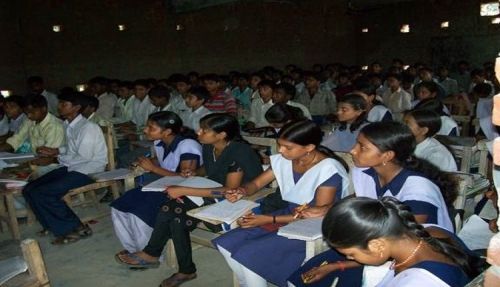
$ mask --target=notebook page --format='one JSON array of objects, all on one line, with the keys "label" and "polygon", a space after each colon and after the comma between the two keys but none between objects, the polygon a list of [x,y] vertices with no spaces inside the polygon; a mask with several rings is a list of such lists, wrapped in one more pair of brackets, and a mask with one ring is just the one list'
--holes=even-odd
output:
[{"label": "notebook page", "polygon": [[259,206],[259,204],[252,201],[244,200],[240,200],[234,203],[232,203],[227,200],[224,200],[217,203],[213,204],[197,213],[197,217],[202,217],[213,220],[222,221],[228,224],[232,223],[255,207]]}]

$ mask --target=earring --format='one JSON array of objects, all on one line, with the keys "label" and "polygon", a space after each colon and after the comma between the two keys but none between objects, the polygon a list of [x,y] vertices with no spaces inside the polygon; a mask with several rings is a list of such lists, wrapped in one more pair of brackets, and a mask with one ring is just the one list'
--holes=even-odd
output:
[{"label": "earring", "polygon": [[382,166],[386,166],[387,162],[384,161],[382,164],[384,165]]},{"label": "earring", "polygon": [[379,255],[380,258],[384,258],[382,257],[384,256],[382,250]]}]

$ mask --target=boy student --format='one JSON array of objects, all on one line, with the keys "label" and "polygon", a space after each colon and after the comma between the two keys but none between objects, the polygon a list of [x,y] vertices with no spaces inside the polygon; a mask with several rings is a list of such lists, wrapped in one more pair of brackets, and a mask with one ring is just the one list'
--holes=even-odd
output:
[{"label": "boy student", "polygon": [[469,93],[472,93],[474,88],[477,84],[484,83],[488,84],[491,86],[492,90],[490,94],[490,96],[493,96],[495,91],[493,83],[490,81],[486,80],[485,72],[483,70],[479,69],[474,69],[470,74],[471,79],[471,83],[469,89]]},{"label": "boy student", "polygon": [[191,112],[188,117],[184,125],[193,130],[197,133],[200,128],[199,122],[201,118],[210,113],[212,113],[203,104],[211,97],[208,91],[205,87],[199,86],[195,86],[190,89],[187,96],[185,101],[187,106],[191,108]]},{"label": "boy student", "polygon": [[6,98],[4,107],[5,113],[9,119],[9,133],[12,134],[17,132],[20,128],[23,123],[26,119],[26,115],[24,114],[23,110],[25,106],[25,99],[18,95],[13,95],[7,98]]},{"label": "boy student", "polygon": [[139,79],[134,82],[134,92],[135,100],[133,104],[132,111],[132,125],[129,124],[125,131],[127,134],[135,135],[137,131],[141,131],[144,126],[145,126],[148,116],[154,111],[155,107],[151,102],[148,95],[150,89],[149,87],[149,83],[147,80]]},{"label": "boy student", "polygon": [[294,86],[288,83],[281,83],[275,87],[273,92],[272,101],[276,104],[281,103],[286,104],[293,107],[298,108],[301,110],[304,117],[311,120],[312,118],[310,113],[308,109],[303,105],[297,102],[291,101],[295,96],[296,91]]},{"label": "boy student", "polygon": [[185,100],[192,85],[189,77],[181,74],[174,74],[169,77],[169,81],[175,89],[170,95],[170,99],[169,102],[172,107],[172,111],[178,115],[185,122],[190,113],[190,108],[186,106]]},{"label": "boy student", "polygon": [[335,97],[333,93],[329,91],[321,90],[320,87],[320,75],[310,72],[305,73],[306,88],[302,94],[298,94],[297,101],[302,104],[308,108],[312,116],[314,122],[319,125],[326,123],[327,119],[333,117],[336,111],[337,106]]},{"label": "boy student", "polygon": [[220,79],[218,75],[214,74],[207,74],[203,76],[203,84],[208,91],[210,95],[210,99],[204,103],[206,108],[213,112],[225,112],[236,117],[237,113],[237,108],[235,99],[231,96],[227,95],[224,91],[220,89],[220,84],[219,86]]},{"label": "boy student", "polygon": [[250,109],[251,101],[251,97],[253,92],[251,88],[249,86],[249,79],[248,81],[249,76],[246,74],[239,74],[236,76],[237,80],[237,86],[232,89],[232,94],[233,96],[236,100],[241,108],[247,111],[251,110]]},{"label": "boy student", "polygon": [[110,120],[115,124],[120,124],[132,121],[133,108],[135,100],[135,96],[133,95],[134,91],[134,84],[129,81],[124,81],[119,83],[118,92],[117,109],[115,109],[115,117]]},{"label": "boy student", "polygon": [[411,95],[405,91],[401,87],[401,76],[398,74],[392,73],[387,75],[386,80],[389,88],[384,92],[383,97],[383,101],[387,108],[391,110],[394,119],[398,121],[402,121],[404,111],[412,109],[412,102]]},{"label": "boy student", "polygon": [[42,96],[47,100],[48,106],[48,110],[51,114],[55,115],[59,115],[57,114],[57,110],[58,102],[57,95],[46,90],[44,86],[44,82],[42,77],[36,76],[32,76],[27,79],[28,90],[29,88],[30,93],[43,95]]},{"label": "boy student", "polygon": [[251,100],[253,100],[259,97],[260,97],[259,93],[258,89],[259,91],[258,85],[259,83],[262,79],[262,75],[259,73],[253,73],[250,77],[250,87],[252,90]]},{"label": "boy student", "polygon": [[456,80],[449,77],[449,72],[447,68],[443,66],[442,66],[438,68],[438,83],[444,88],[445,92],[445,96],[454,96],[459,94],[458,86],[458,82]]},{"label": "boy student", "polygon": [[70,243],[91,235],[92,231],[88,226],[83,224],[74,212],[61,199],[69,190],[94,182],[88,175],[89,174],[103,171],[107,162],[107,150],[102,131],[96,124],[90,122],[80,114],[82,108],[85,104],[85,96],[77,92],[60,94],[58,109],[60,116],[65,119],[66,144],[58,148],[54,148],[43,146],[36,149],[39,155],[50,158],[62,166],[27,184],[23,190],[23,195],[43,228],[38,234],[46,235],[51,231],[56,237],[51,244],[63,244]]},{"label": "boy student", "polygon": [[149,94],[150,99],[151,103],[156,107],[153,111],[154,112],[165,111],[170,111],[174,112],[172,106],[169,102],[170,98],[170,91],[168,88],[161,86],[157,86],[150,89]]},{"label": "boy student", "polygon": [[107,92],[108,88],[108,80],[103,77],[96,77],[89,80],[89,85],[93,96],[97,97],[99,101],[99,108],[96,113],[105,119],[109,120],[113,117],[116,103],[117,103],[117,99],[116,95],[111,93]]},{"label": "boy student", "polygon": [[244,129],[249,129],[265,127],[269,126],[269,124],[265,118],[265,115],[267,111],[273,104],[272,98],[275,85],[273,81],[269,80],[261,80],[258,85],[259,93],[259,97],[253,100],[250,107],[250,115]]}]

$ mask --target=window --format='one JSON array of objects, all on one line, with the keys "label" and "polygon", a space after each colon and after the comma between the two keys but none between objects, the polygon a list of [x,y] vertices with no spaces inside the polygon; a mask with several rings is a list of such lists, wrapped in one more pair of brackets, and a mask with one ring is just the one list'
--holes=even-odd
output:
[{"label": "window", "polygon": [[400,32],[403,33],[409,33],[410,31],[410,25],[408,24],[403,24],[400,29]]},{"label": "window", "polygon": [[126,26],[122,24],[120,24],[116,27],[118,27],[118,31],[125,31],[126,30]]},{"label": "window", "polygon": [[495,16],[500,14],[500,3],[498,2],[491,2],[489,3],[485,3],[481,4],[480,9],[480,15],[483,16]]},{"label": "window", "polygon": [[444,21],[443,23],[442,21],[440,26],[442,29],[446,29],[449,28],[449,21]]},{"label": "window", "polygon": [[58,33],[62,31],[62,26],[60,25],[53,25],[52,28],[53,32]]}]

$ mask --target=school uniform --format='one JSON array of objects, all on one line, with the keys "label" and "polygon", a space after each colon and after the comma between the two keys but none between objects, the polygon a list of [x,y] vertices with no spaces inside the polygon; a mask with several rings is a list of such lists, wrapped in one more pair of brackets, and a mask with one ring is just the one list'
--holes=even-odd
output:
[{"label": "school uniform", "polygon": [[200,124],[199,126],[200,119],[207,115],[211,113],[211,111],[206,108],[207,107],[201,106],[200,107],[190,113],[186,121],[185,126],[186,126],[196,132],[200,129]]},{"label": "school uniform", "polygon": [[479,119],[490,116],[492,115],[493,105],[493,98],[489,97],[487,98],[479,98],[477,103],[476,106],[476,117]]},{"label": "school uniform", "polygon": [[[498,137],[500,137],[500,135],[495,127],[492,122],[492,117],[491,115],[479,119],[479,127],[480,129],[483,133],[488,141],[492,141],[496,139]],[[490,153],[491,155],[491,150]]]},{"label": "school uniform", "polygon": [[273,101],[271,100],[265,103],[262,99],[261,97],[260,97],[253,100],[250,107],[250,115],[248,119],[248,122],[252,122],[254,123],[256,128],[265,127],[269,126],[269,124],[266,119],[265,116],[266,112],[274,105]]},{"label": "school uniform", "polygon": [[[489,96],[492,97],[495,95],[495,88],[494,84],[490,81],[489,80],[485,80],[481,83],[484,83],[490,85],[492,89],[491,88],[491,92]],[[472,82],[469,87],[469,93],[473,93],[473,90],[476,85],[476,83]]]},{"label": "school uniform", "polygon": [[296,100],[300,103],[307,107],[311,114],[314,121],[318,124],[323,124],[326,120],[325,116],[335,113],[337,108],[336,98],[332,92],[319,89],[314,95],[310,95],[308,90],[304,88],[304,91],[300,94],[298,96]]},{"label": "school uniform", "polygon": [[436,133],[439,135],[452,136],[459,136],[458,124],[450,117],[445,115],[444,115],[440,117],[441,119],[441,126],[440,130]]},{"label": "school uniform", "polygon": [[42,93],[41,94],[47,101],[48,111],[52,114],[54,115],[58,115],[58,99],[57,95],[44,89]]},{"label": "school uniform", "polygon": [[238,87],[235,88],[231,90],[232,95],[243,109],[246,110],[250,110],[251,102],[252,90],[251,88],[247,86],[244,90],[242,90]]},{"label": "school uniform", "polygon": [[120,111],[118,113],[117,112],[115,117],[110,120],[115,124],[119,124],[132,121],[135,103],[137,100],[133,94],[132,96],[127,99],[125,99],[121,98],[117,100],[117,106]]},{"label": "school uniform", "polygon": [[169,104],[171,108],[171,110],[175,113],[181,118],[183,122],[186,122],[188,118],[191,113],[191,109],[187,106],[184,99],[182,95],[176,91],[175,91],[170,94]]},{"label": "school uniform", "polygon": [[136,98],[134,105],[132,117],[132,121],[136,124],[137,130],[141,130],[146,124],[148,117],[155,109],[156,108],[151,102],[148,95],[146,95],[146,96],[142,101]]},{"label": "school uniform", "polygon": [[[417,105],[422,101],[418,99],[413,101],[412,101],[411,105],[413,110],[414,109],[415,109]],[[445,105],[443,105],[442,112],[446,115],[450,115],[450,112],[447,106]]]},{"label": "school uniform", "polygon": [[458,170],[456,162],[452,154],[446,147],[433,137],[428,137],[423,141],[417,144],[414,153],[417,158],[424,159],[430,162],[443,171],[450,172],[455,172]]},{"label": "school uniform", "polygon": [[96,112],[98,115],[105,119],[109,120],[113,117],[116,104],[118,99],[117,98],[115,94],[106,92],[97,97],[99,101],[99,106]]},{"label": "school uniform", "polygon": [[367,115],[367,121],[372,123],[375,122],[379,122],[392,121],[393,118],[391,113],[389,109],[383,105],[381,104],[377,104],[379,105],[374,105],[370,110]]},{"label": "school uniform", "polygon": [[43,228],[49,230],[56,236],[64,236],[70,233],[80,226],[80,220],[61,198],[71,189],[83,186],[94,181],[87,174],[103,172],[108,161],[107,154],[107,149],[101,129],[95,124],[90,122],[80,114],[71,122],[65,121],[66,145],[59,147],[58,161],[62,167],[58,168],[27,184],[23,190],[23,194]]},{"label": "school uniform", "polygon": [[[228,263],[233,260],[268,281],[278,286],[287,286],[287,278],[303,263],[305,256],[305,241],[290,239],[277,235],[277,230],[270,231],[260,227],[252,228],[237,228],[222,235],[212,241],[225,257]],[[331,158],[324,159],[302,174],[293,171],[292,162],[279,154],[270,156],[272,170],[278,183],[283,200],[288,202],[288,207],[275,211],[271,215],[282,215],[293,214],[294,209],[302,204],[306,203],[314,205],[316,190],[323,186],[335,187],[337,191],[336,195],[337,199],[347,195],[349,182],[347,172],[339,162]]]},{"label": "school uniform", "polygon": [[15,119],[9,119],[9,132],[14,133],[16,133],[20,128],[24,121],[27,120],[27,116],[23,113],[22,113]]},{"label": "school uniform", "polygon": [[[115,232],[123,247],[130,252],[136,252],[142,250],[146,245],[150,239],[159,209],[168,199],[166,194],[159,192],[143,192],[140,187],[126,192],[124,195],[111,203],[111,212],[112,220]],[[200,144],[194,140],[185,138],[177,135],[169,146],[158,140],[154,141],[154,147],[160,167],[171,172],[180,172],[180,163],[185,160],[196,160],[199,167],[202,163],[202,149]]]},{"label": "school uniform", "polygon": [[295,83],[296,95],[301,95],[304,91],[306,89],[305,84],[303,81],[301,82],[300,82],[296,84]]},{"label": "school uniform", "polygon": [[326,147],[333,151],[348,152],[352,149],[356,142],[358,135],[360,131],[367,123],[363,123],[355,130],[351,131],[351,125],[349,124],[339,127],[333,129],[331,133],[324,138],[321,144]]},{"label": "school uniform", "polygon": [[304,117],[310,120],[312,120],[312,116],[307,107],[300,103],[290,100],[286,102],[286,104],[293,107],[301,109]]},{"label": "school uniform", "polygon": [[0,123],[0,136],[6,135],[9,131],[9,121],[8,117],[5,114],[1,116]]},{"label": "school uniform", "polygon": [[412,96],[401,88],[399,88],[393,92],[389,89],[386,90],[383,95],[383,101],[387,108],[391,110],[393,117],[396,121],[401,121],[403,117],[403,113],[408,110],[412,108],[411,104]]},{"label": "school uniform", "polygon": [[[158,213],[151,238],[143,251],[152,256],[159,257],[165,245],[169,239],[173,240],[175,250],[179,267],[179,272],[188,274],[196,272],[196,267],[192,259],[191,243],[189,232],[196,228],[196,225],[199,221],[186,215],[188,210],[198,207],[198,205],[185,196],[183,199],[184,203],[180,203],[175,200],[168,201],[163,205]],[[215,158],[213,145],[202,145],[202,151],[203,165],[208,178],[225,186],[227,173],[243,171],[243,175],[242,184],[249,182],[259,175],[262,171],[259,158],[249,145],[239,142],[231,141],[222,152],[218,158]],[[215,201],[211,198],[204,198],[204,204],[209,204]]]},{"label": "school uniform", "polygon": [[457,80],[459,92],[468,92],[468,90],[470,86],[471,81],[470,72],[466,71],[463,73],[458,73],[453,75],[453,77]]},{"label": "school uniform", "polygon": [[453,226],[449,215],[447,206],[445,202],[438,186],[417,172],[406,169],[402,169],[392,180],[384,186],[380,186],[378,176],[376,172],[373,168],[360,168],[354,167],[352,170],[352,180],[356,196],[363,196],[377,199],[378,198],[389,196],[393,197],[410,207],[414,214],[424,214],[428,216],[426,223],[438,224],[441,227],[453,232]]},{"label": "school uniform", "polygon": [[458,86],[458,82],[454,79],[447,77],[446,78],[442,80],[438,80],[438,82],[443,88],[445,92],[445,96],[453,95],[457,95],[459,93]]}]

